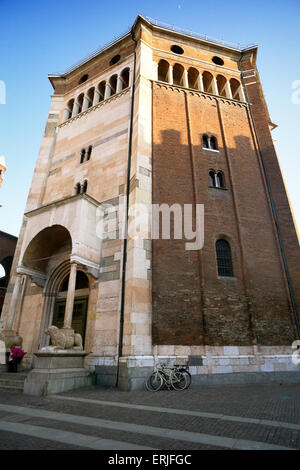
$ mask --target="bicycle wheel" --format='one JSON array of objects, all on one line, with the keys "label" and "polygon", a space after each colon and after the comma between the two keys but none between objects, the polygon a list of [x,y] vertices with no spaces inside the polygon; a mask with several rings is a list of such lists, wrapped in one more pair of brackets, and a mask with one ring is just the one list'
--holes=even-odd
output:
[{"label": "bicycle wheel", "polygon": [[171,377],[171,383],[173,388],[178,391],[186,389],[188,387],[188,383],[187,374],[182,373],[182,372],[177,370],[176,372],[175,370]]},{"label": "bicycle wheel", "polygon": [[191,375],[188,370],[187,370],[183,368],[184,369],[179,369],[179,370],[182,374],[186,375],[187,381],[187,387],[185,388],[189,388],[189,387],[191,383],[192,378]]},{"label": "bicycle wheel", "polygon": [[153,372],[148,378],[146,381],[146,387],[148,391],[157,391],[161,389],[163,385],[163,379],[159,373],[157,372]]}]

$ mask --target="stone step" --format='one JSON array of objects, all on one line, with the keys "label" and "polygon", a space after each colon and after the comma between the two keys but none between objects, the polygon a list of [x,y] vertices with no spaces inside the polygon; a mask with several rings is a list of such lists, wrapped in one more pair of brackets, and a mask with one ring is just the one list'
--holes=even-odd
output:
[{"label": "stone step", "polygon": [[11,391],[16,391],[22,393],[23,393],[23,387],[24,389],[23,385],[16,386],[8,385],[4,385],[0,384],[0,390]]},{"label": "stone step", "polygon": [[25,379],[21,380],[12,378],[4,378],[0,377],[0,388],[3,385],[7,385],[16,386],[18,387],[23,386],[24,382]]},{"label": "stone step", "polygon": [[0,373],[0,379],[11,379],[20,381],[24,381],[28,375],[29,371],[19,372],[15,373],[9,372],[4,372]]},{"label": "stone step", "polygon": [[10,372],[1,372],[0,375],[0,390],[4,390],[8,391],[11,390],[23,392],[24,386],[24,382],[29,372],[29,370],[20,370],[22,371],[16,373]]}]

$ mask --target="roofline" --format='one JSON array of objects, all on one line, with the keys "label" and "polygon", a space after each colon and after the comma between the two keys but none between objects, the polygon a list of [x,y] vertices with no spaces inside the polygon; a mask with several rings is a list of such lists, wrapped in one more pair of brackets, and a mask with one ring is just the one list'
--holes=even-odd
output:
[{"label": "roofline", "polygon": [[159,21],[160,20],[155,20],[149,17],[143,17],[142,15],[138,15],[133,27],[137,24],[138,20],[141,19],[149,25],[154,28],[176,34],[184,37],[196,39],[198,41],[208,44],[213,44],[213,45],[224,49],[233,50],[240,53],[249,49],[258,48],[258,44],[250,44],[243,47],[239,44],[231,44],[225,41],[210,37],[209,36],[180,28],[173,25],[168,25]]},{"label": "roofline", "polygon": [[105,52],[107,50],[112,47],[120,41],[131,35],[131,30],[129,31],[121,34],[118,38],[111,41],[102,47],[89,54],[87,57],[79,61],[75,64],[71,66],[63,72],[61,73],[56,73],[48,74],[48,77],[51,82],[51,78],[59,78],[59,77],[63,78],[67,75],[88,62],[94,58],[101,53]]},{"label": "roofline", "polygon": [[259,48],[255,44],[247,46],[243,48],[238,45],[231,45],[222,40],[211,38],[205,35],[201,35],[197,33],[162,23],[157,20],[154,20],[149,17],[145,17],[140,14],[138,14],[131,28],[126,32],[121,33],[117,38],[94,51],[85,58],[79,61],[65,70],[65,72],[48,74],[48,78],[53,86],[52,79],[57,78],[65,78],[67,75],[88,62],[115,45],[120,41],[129,36],[132,32],[138,26],[139,22],[143,22],[152,28],[181,36],[185,38],[192,38],[204,44],[212,44],[221,49],[226,49],[240,53]]},{"label": "roofline", "polygon": [[1,231],[0,232],[0,237],[3,236],[7,238],[12,239],[16,241],[18,240],[18,237],[15,236],[5,232]]}]

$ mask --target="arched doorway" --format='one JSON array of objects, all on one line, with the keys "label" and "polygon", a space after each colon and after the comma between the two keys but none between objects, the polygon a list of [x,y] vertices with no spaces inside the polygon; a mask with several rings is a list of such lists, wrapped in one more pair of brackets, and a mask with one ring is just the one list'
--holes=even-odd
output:
[{"label": "arched doorway", "polygon": [[[76,277],[75,295],[72,320],[72,327],[76,333],[80,333],[84,344],[86,330],[87,316],[89,293],[89,281],[87,276],[82,270],[77,270]],[[60,284],[54,305],[52,324],[61,329],[64,325],[64,321],[69,278],[69,274],[67,274]]]}]

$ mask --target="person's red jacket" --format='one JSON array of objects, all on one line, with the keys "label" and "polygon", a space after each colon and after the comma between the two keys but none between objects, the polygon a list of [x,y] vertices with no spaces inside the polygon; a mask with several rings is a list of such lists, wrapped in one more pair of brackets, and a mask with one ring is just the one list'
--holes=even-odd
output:
[{"label": "person's red jacket", "polygon": [[24,352],[21,348],[17,347],[13,347],[11,350],[11,357],[12,359],[16,358],[20,357],[18,358],[23,358],[24,354]]}]

